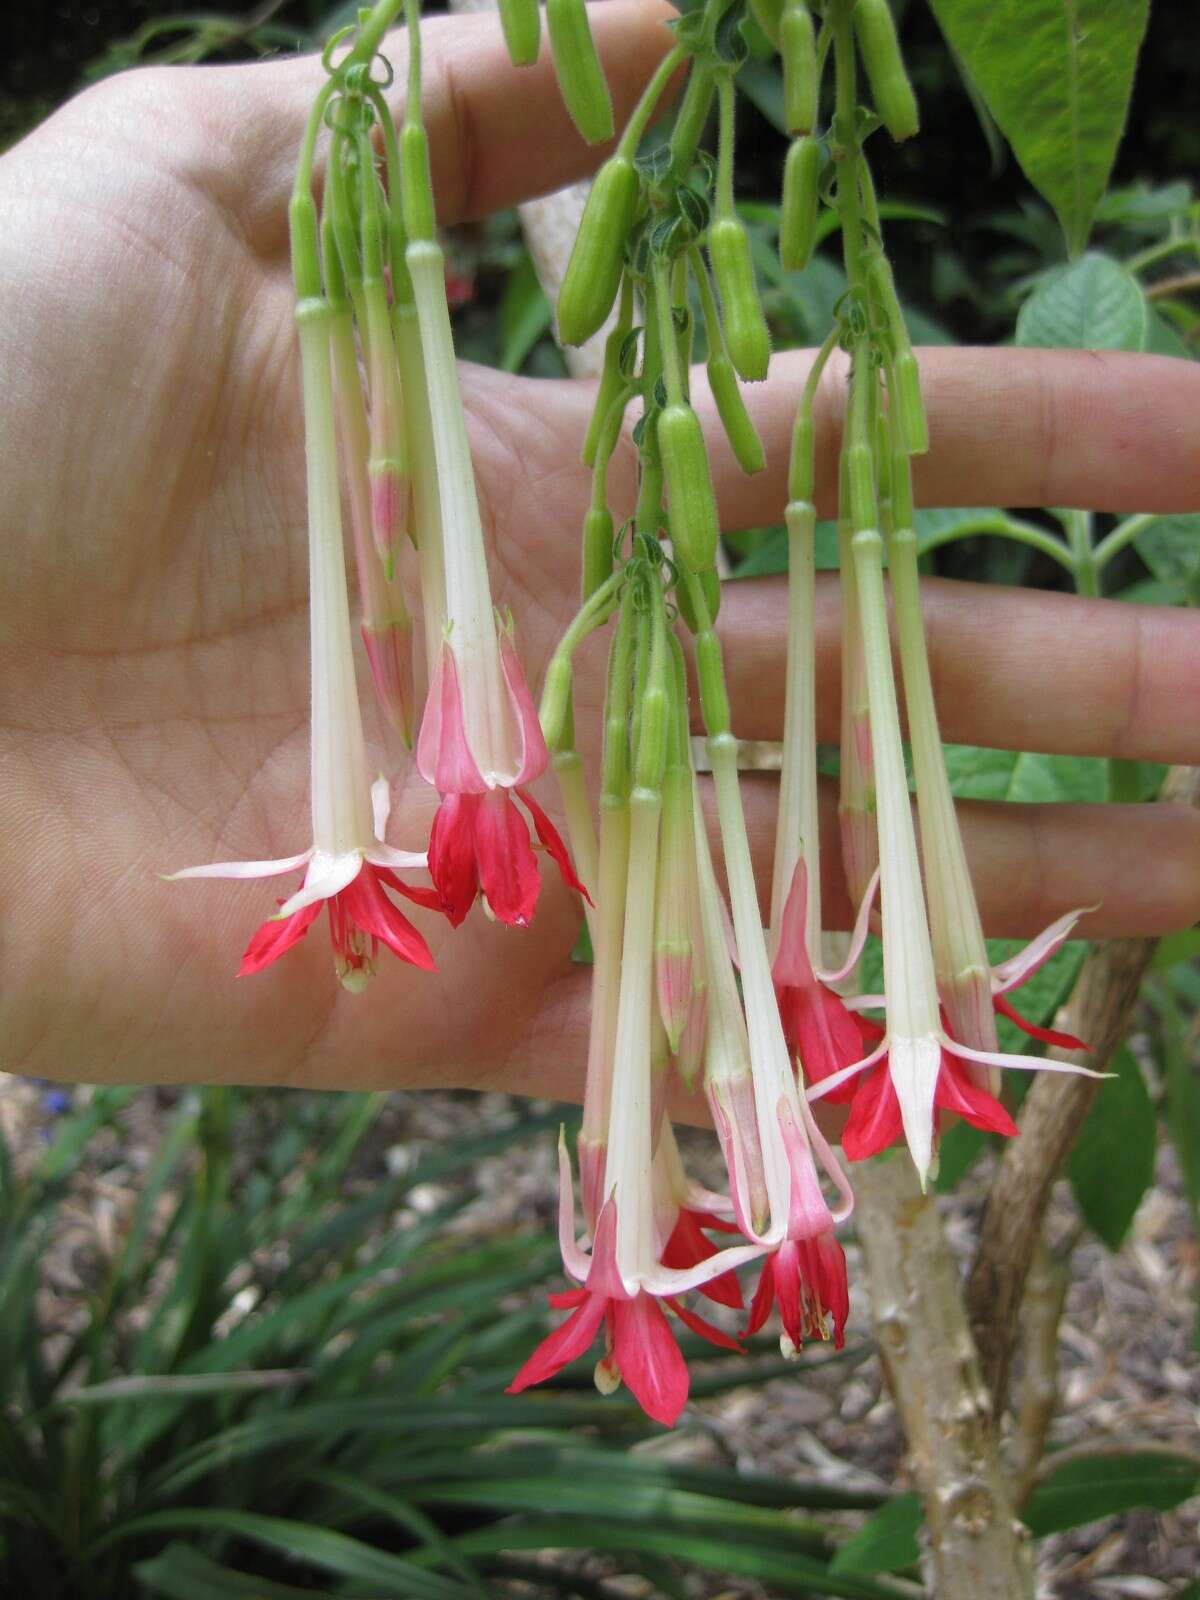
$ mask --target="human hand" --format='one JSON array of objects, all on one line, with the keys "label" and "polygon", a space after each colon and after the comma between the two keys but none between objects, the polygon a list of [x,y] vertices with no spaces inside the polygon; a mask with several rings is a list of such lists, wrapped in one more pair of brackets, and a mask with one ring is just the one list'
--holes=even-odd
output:
[{"label": "human hand", "polygon": [[[582,1080],[589,975],[569,961],[581,911],[551,872],[530,930],[501,929],[477,913],[456,933],[417,912],[440,965],[436,977],[386,963],[363,1000],[340,991],[322,939],[309,939],[269,972],[235,983],[236,954],[267,909],[263,884],[164,884],[156,874],[205,859],[282,856],[307,843],[308,704],[303,443],[286,235],[286,203],[296,146],[321,69],[310,60],[249,67],[133,72],[82,95],[0,161],[3,411],[0,446],[5,562],[0,617],[0,1067],[57,1078],[285,1083],[327,1087],[459,1085],[578,1096]],[[1200,371],[1181,362],[1047,352],[934,350],[922,354],[934,448],[916,482],[924,503],[1073,504],[1105,509],[1182,510],[1200,505],[1200,472],[1187,430],[1200,402]],[[1200,763],[1200,732],[1178,689],[1200,670],[1200,625],[1191,614],[931,582],[926,616],[945,737],[1010,748]],[[967,843],[989,932],[1030,933],[1069,906],[1103,901],[1083,930],[1101,936],[1182,926],[1200,914],[1200,820],[1175,808],[1002,807],[963,806]],[[577,538],[588,487],[577,454],[591,399],[587,387],[470,371],[465,386],[497,602],[511,607],[530,679],[535,685],[577,597]],[[478,215],[578,176],[594,159],[571,129],[546,61],[515,78],[493,23],[475,18],[429,26],[427,111],[442,220]],[[784,637],[782,588],[770,580],[729,585],[721,619],[739,734],[770,739],[781,732]],[[767,472],[745,480],[718,439],[713,462],[727,530],[779,519],[790,417],[808,356],[777,357],[770,384],[747,392],[768,449]],[[620,116],[668,45],[667,6],[612,0],[593,19]],[[436,801],[377,727],[376,758],[398,780],[392,842],[423,847]],[[820,600],[821,738],[837,737],[837,585],[825,583]],[[602,697],[597,648],[578,657],[577,712],[586,763]],[[774,779],[747,780],[751,828],[765,868],[770,852]],[[827,917],[847,920],[832,811],[827,816]],[[822,413],[820,453],[829,492],[838,412],[831,393]],[[633,453],[627,445],[611,473],[615,503],[632,503]]]}]

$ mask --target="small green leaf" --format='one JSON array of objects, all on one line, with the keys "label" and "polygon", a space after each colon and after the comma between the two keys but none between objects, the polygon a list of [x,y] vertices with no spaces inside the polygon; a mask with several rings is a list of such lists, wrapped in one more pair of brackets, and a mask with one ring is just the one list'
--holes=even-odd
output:
[{"label": "small green leaf", "polygon": [[1125,1046],[1114,1056],[1113,1067],[1117,1075],[1102,1085],[1069,1159],[1066,1172],[1086,1222],[1112,1250],[1118,1249],[1153,1178],[1156,1142],[1156,1114],[1137,1061]]},{"label": "small green leaf", "polygon": [[1147,305],[1140,286],[1115,260],[1098,252],[1089,252],[1077,262],[1048,276],[1024,303],[1017,318],[1016,343],[1029,347],[1060,347],[1138,351],[1144,347],[1147,328]]},{"label": "small green leaf", "polygon": [[1135,548],[1155,578],[1168,585],[1181,585],[1186,592],[1193,591],[1200,582],[1200,514],[1180,514],[1155,518],[1134,540]]},{"label": "small green leaf", "polygon": [[1195,1460],[1165,1451],[1141,1451],[1076,1459],[1055,1470],[1033,1491],[1022,1517],[1037,1538],[1139,1507],[1168,1511],[1200,1492],[1200,1471]]},{"label": "small green leaf", "polygon": [[1029,179],[1055,208],[1073,256],[1084,248],[1095,212],[1105,190],[1127,114],[1135,67],[1148,16],[1149,0],[932,0],[933,9],[951,46],[959,54]]},{"label": "small green leaf", "polygon": [[923,1519],[919,1495],[908,1493],[896,1497],[878,1511],[837,1551],[830,1564],[830,1571],[839,1574],[866,1574],[899,1570],[917,1564],[919,1557],[917,1534]]},{"label": "small green leaf", "polygon": [[1200,928],[1191,928],[1167,935],[1160,940],[1151,965],[1154,971],[1166,971],[1180,962],[1195,960],[1200,954]]}]

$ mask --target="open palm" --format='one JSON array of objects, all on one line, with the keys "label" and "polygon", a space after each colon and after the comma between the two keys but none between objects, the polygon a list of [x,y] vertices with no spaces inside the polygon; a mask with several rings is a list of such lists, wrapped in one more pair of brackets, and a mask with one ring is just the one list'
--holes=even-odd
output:
[{"label": "open palm", "polygon": [[[580,911],[550,872],[533,929],[509,931],[476,914],[457,933],[417,912],[440,964],[436,977],[386,963],[363,1000],[339,990],[323,938],[311,938],[266,975],[234,983],[237,954],[269,907],[270,885],[164,884],[157,874],[203,860],[288,855],[307,845],[308,687],[303,443],[286,242],[286,200],[295,145],[321,69],[309,61],[247,68],[136,72],[79,97],[0,162],[3,396],[0,400],[0,908],[0,1067],[50,1076],[113,1080],[198,1079],[353,1086],[442,1082],[570,1093],[581,1067],[587,978],[569,962]],[[1196,465],[1163,418],[1195,415],[1200,378],[1185,364],[955,351],[927,363],[935,447],[922,488],[927,499],[1185,509],[1200,500]],[[1180,761],[1200,759],[1194,716],[1184,725],[1173,685],[1200,667],[1200,637],[1193,617],[940,585],[929,602],[945,734],[978,742]],[[497,602],[513,609],[519,646],[534,684],[573,606],[586,476],[577,464],[587,389],[471,371],[464,380]],[[997,932],[1023,931],[1076,903],[1105,899],[1094,932],[1158,929],[1191,920],[1200,900],[1195,819],[1170,808],[1144,808],[1136,821],[1085,809],[980,807],[966,820],[986,918]],[[475,19],[431,27],[429,118],[440,204],[445,220],[481,213],[578,175],[591,159],[561,111],[546,61],[513,84],[495,28]],[[779,732],[783,637],[776,584],[739,585],[723,617],[740,732],[770,738]],[[718,453],[717,472],[727,527],[777,519],[788,416],[804,356],[777,361],[778,381],[756,395],[770,466],[752,486]],[[621,112],[669,42],[659,6],[616,0],[599,10],[597,31]],[[378,728],[373,755],[397,781],[391,842],[422,849],[436,801]],[[600,692],[597,652],[584,656],[578,710],[585,756]],[[773,795],[765,779],[748,786],[752,825],[766,843]],[[822,662],[835,672],[836,593],[822,594]],[[980,697],[980,678],[1017,663],[1023,676]],[[613,478],[618,496],[633,488],[628,449]],[[977,446],[1000,430],[1007,449],[981,461]],[[836,701],[825,697],[823,737],[836,726]],[[1052,706],[1039,691],[1064,682],[1072,689]],[[1085,437],[1069,425],[1086,406],[1092,419]]]}]

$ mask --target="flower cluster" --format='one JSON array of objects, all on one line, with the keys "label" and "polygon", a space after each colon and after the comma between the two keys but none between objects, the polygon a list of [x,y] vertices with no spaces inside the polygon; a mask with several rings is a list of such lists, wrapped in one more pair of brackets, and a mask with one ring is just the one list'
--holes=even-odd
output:
[{"label": "flower cluster", "polygon": [[[862,23],[867,6],[827,0],[822,48],[804,25],[785,31],[785,111],[796,142],[788,161],[780,239],[785,268],[803,267],[826,199],[842,231],[848,288],[799,401],[788,481],[789,617],[783,760],[769,907],[760,907],[739,784],[738,753],[717,632],[719,523],[703,432],[689,392],[694,306],[703,321],[710,393],[736,459],[749,472],[765,462],[739,383],[766,377],[771,346],[733,193],[734,76],[743,48],[720,0],[693,8],[594,184],[558,304],[559,335],[570,344],[593,337],[618,307],[583,455],[594,477],[583,533],[583,604],[552,659],[536,712],[509,620],[495,612],[454,353],[421,117],[417,0],[411,0],[407,120],[398,136],[368,67],[396,4],[380,1],[331,75],[312,113],[291,210],[308,473],[312,690],[312,847],[285,860],[198,867],[177,875],[248,877],[305,870],[303,884],[252,937],[240,971],[258,973],[298,942],[326,904],[337,972],[347,989],[364,988],[382,942],[405,962],[431,968],[433,955],[395,896],[461,924],[475,905],[514,928],[534,919],[541,851],[581,899],[594,953],[591,1024],[576,1183],[566,1139],[560,1140],[560,1246],[572,1288],[551,1298],[568,1315],[514,1375],[512,1391],[548,1380],[603,1338],[595,1382],[606,1393],[623,1381],[650,1416],[670,1425],[688,1400],[688,1373],[672,1325],[735,1350],[776,1312],[785,1355],[818,1338],[841,1344],[849,1309],[846,1260],[834,1230],[852,1212],[851,1184],[810,1109],[821,1097],[850,1103],[842,1149],[857,1161],[904,1140],[924,1184],[934,1167],[944,1114],[1006,1136],[1017,1131],[999,1096],[1000,1067],[1082,1069],[998,1049],[996,1013],[1021,1022],[1006,997],[1069,937],[1080,912],[1069,912],[1009,963],[991,967],[943,760],[918,598],[911,459],[928,447],[919,376],[885,258],[854,81],[861,55],[882,122],[896,138],[916,132],[916,112],[891,31]],[[840,965],[830,963],[822,920],[816,736],[814,402],[823,371],[839,347],[849,359],[839,512],[843,597],[842,857],[859,916]],[[417,569],[428,690],[416,740],[415,767],[438,796],[426,850],[387,844],[388,782],[368,780],[342,545],[342,491],[351,517],[367,661],[387,720],[407,742],[418,719],[405,569]],[[595,816],[574,749],[573,661],[580,642],[610,625],[601,780]],[[612,107],[583,28],[552,38],[563,94],[581,126],[607,138]],[[671,1102],[701,1090],[717,1134],[726,1180],[713,1190],[689,1180],[671,1124]],[[631,400],[641,401],[637,510],[617,531],[606,475]],[[670,138],[640,162],[637,145],[667,83],[686,58],[691,71]],[[887,614],[885,552],[894,602],[920,820],[911,809]],[[694,710],[703,720],[720,855],[710,847],[691,732]],[[572,854],[530,790],[554,754]],[[883,995],[857,994],[854,976],[871,927],[882,934]],[[827,45],[836,60],[837,96],[827,137],[815,137]],[[310,193],[314,146],[323,122],[333,130],[320,216]],[[509,36],[516,60],[536,56],[536,6]],[[696,155],[712,101],[718,105],[718,161]],[[1078,1049],[1080,1041],[1022,1023],[1039,1040]],[[694,705],[682,646],[690,634],[698,696]],[[747,1307],[739,1269],[758,1274]],[[398,874],[424,869],[432,882],[416,887]]]},{"label": "flower cluster", "polygon": [[[489,915],[513,927],[528,926],[539,898],[540,870],[530,832],[573,890],[584,893],[553,823],[528,789],[547,768],[547,749],[511,632],[494,611],[449,321],[444,260],[436,240],[420,109],[420,63],[415,28],[408,119],[399,141],[369,68],[375,30],[365,23],[359,42],[330,77],[313,113],[291,209],[308,481],[310,584],[312,848],[277,861],[221,863],[186,869],[173,876],[250,878],[307,868],[302,886],[252,935],[238,975],[258,973],[293,948],[327,904],[336,971],[344,987],[359,993],[371,977],[381,942],[403,961],[428,970],[435,964],[426,939],[397,908],[395,895],[442,914],[457,928],[479,898]],[[417,768],[440,798],[426,850],[401,850],[384,842],[390,799],[387,779],[369,780],[354,661],[342,531],[342,490],[350,516],[362,612],[360,632],[380,706],[390,726],[410,745],[414,716],[414,635],[399,568],[408,536],[418,552],[428,688],[417,744]],[[333,128],[323,212],[319,218],[309,190],[313,145],[323,119]],[[397,873],[427,868],[432,886],[412,885]],[[382,130],[385,172],[380,171],[371,136]]]}]

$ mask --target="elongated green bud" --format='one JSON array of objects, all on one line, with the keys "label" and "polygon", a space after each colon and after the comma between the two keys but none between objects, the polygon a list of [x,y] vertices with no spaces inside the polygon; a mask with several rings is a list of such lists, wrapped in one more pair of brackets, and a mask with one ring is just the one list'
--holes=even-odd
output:
[{"label": "elongated green bud", "polygon": [[592,38],[584,0],[546,0],[546,18],[557,78],[564,103],[581,134],[590,143],[601,143],[613,136],[614,126],[611,98]]},{"label": "elongated green bud", "polygon": [[766,379],[771,351],[770,337],[757,291],[747,232],[739,220],[724,216],[714,222],[709,233],[709,251],[714,275],[720,293],[727,350],[742,379],[753,381]]},{"label": "elongated green bud", "polygon": [[719,641],[710,628],[698,633],[696,641],[696,667],[703,714],[709,738],[718,737],[729,732],[731,725],[731,717]]},{"label": "elongated green bud", "polygon": [[928,426],[921,390],[918,363],[910,347],[899,354],[894,362],[895,391],[892,397],[905,449],[910,454],[925,454],[929,448]]},{"label": "elongated green bud", "polygon": [[664,407],[657,420],[657,437],[667,486],[669,527],[676,557],[693,572],[700,573],[714,565],[719,534],[717,511],[701,424],[695,412],[685,403],[675,403]]},{"label": "elongated green bud", "polygon": [[689,631],[698,638],[707,626],[718,614],[721,597],[721,582],[715,566],[695,575],[699,583],[707,614],[707,620],[699,615],[692,602],[691,593],[686,582],[681,582],[676,586],[675,597],[679,613]]},{"label": "elongated green bud", "polygon": [[870,446],[864,443],[857,443],[850,446],[846,454],[846,466],[851,524],[855,532],[876,527],[878,520],[874,455]]},{"label": "elongated green bud", "polygon": [[783,268],[788,271],[802,271],[808,264],[815,246],[819,212],[819,181],[822,163],[821,144],[811,135],[805,135],[792,142],[785,165],[780,226],[780,257]]},{"label": "elongated green bud", "polygon": [[711,389],[724,430],[738,462],[744,472],[751,474],[761,471],[766,463],[761,440],[747,412],[732,362],[724,351],[715,351],[710,356],[706,367]]},{"label": "elongated green bud", "polygon": [[569,656],[554,655],[548,666],[539,709],[539,718],[546,743],[551,752],[556,750],[562,742],[567,726],[568,714],[571,702],[572,666]]},{"label": "elongated green bud", "polygon": [[581,591],[583,602],[587,601],[612,573],[613,559],[614,522],[611,514],[605,506],[591,506],[586,514],[582,537],[583,563]]},{"label": "elongated green bud", "polygon": [[513,66],[522,67],[534,64],[538,58],[540,39],[540,16],[537,0],[497,0],[506,45]]},{"label": "elongated green bud", "polygon": [[434,240],[436,231],[429,163],[427,138],[423,126],[416,123],[406,123],[400,133],[400,152],[403,218],[409,239],[414,242],[430,242]]},{"label": "elongated green bud", "polygon": [[670,145],[672,162],[671,173],[680,183],[686,178],[693,164],[708,116],[715,90],[715,72],[708,61],[696,57],[693,62],[671,134]]},{"label": "elongated green bud", "polygon": [[559,296],[557,309],[559,336],[564,345],[581,345],[601,327],[616,298],[623,269],[625,242],[636,212],[639,194],[639,177],[631,160],[615,154],[601,168],[592,184]]},{"label": "elongated green bud", "polygon": [[816,123],[818,95],[818,75],[813,20],[804,0],[787,0],[781,23],[780,40],[783,70],[785,125],[790,134],[809,134]]},{"label": "elongated green bud", "polygon": [[749,0],[750,8],[755,18],[769,42],[778,49],[781,43],[781,27],[784,10],[784,0]]},{"label": "elongated green bud", "polygon": [[595,465],[601,438],[610,409],[626,384],[620,369],[620,353],[630,332],[627,328],[617,327],[606,338],[604,361],[599,385],[581,455],[582,463],[590,468]]},{"label": "elongated green bud", "polygon": [[915,96],[902,59],[889,0],[857,0],[853,14],[860,52],[870,83],[875,109],[892,138],[898,142],[911,138],[919,131],[919,116]]}]

